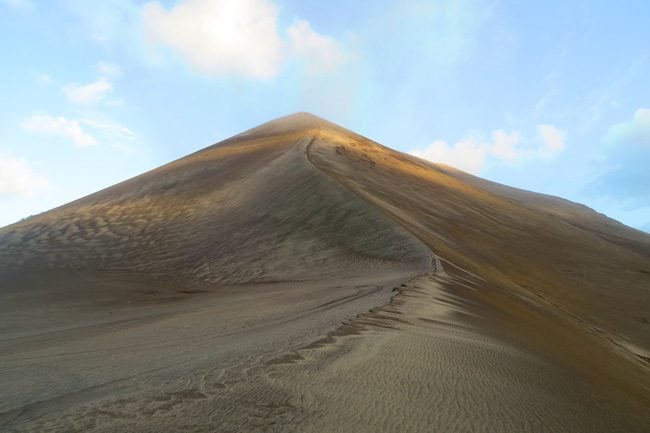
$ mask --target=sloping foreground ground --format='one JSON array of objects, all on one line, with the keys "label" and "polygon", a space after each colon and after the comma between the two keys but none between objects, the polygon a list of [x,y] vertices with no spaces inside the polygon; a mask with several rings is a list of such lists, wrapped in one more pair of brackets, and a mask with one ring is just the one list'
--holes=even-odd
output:
[{"label": "sloping foreground ground", "polygon": [[259,127],[134,179],[0,231],[0,384],[0,425],[7,431],[414,431],[647,431],[650,425],[648,349],[650,345],[650,238],[575,204],[498,185],[395,152],[311,115],[295,115]]}]

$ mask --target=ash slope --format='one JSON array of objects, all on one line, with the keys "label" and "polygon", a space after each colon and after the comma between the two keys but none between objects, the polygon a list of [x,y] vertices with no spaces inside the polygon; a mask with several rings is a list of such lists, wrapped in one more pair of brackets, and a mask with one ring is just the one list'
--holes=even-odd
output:
[{"label": "ash slope", "polygon": [[33,292],[52,291],[53,275],[80,289],[95,281],[104,288],[101,294],[107,295],[125,285],[136,292],[169,288],[190,291],[212,286],[326,279],[358,275],[369,269],[396,270],[427,269],[430,255],[427,248],[406,231],[311,165],[305,157],[319,121],[310,116],[298,116],[271,122],[135,178],[25,221],[0,229],[0,278],[2,291],[33,296]]},{"label": "ash slope", "polygon": [[437,254],[457,267],[481,278],[487,287],[476,295],[484,302],[510,314],[531,341],[565,357],[598,377],[608,377],[625,382],[630,391],[648,403],[650,399],[650,328],[650,236],[625,226],[586,207],[562,199],[507,187],[475,177],[449,167],[433,164],[392,150],[356,134],[330,127],[323,128],[311,148],[310,158],[314,164],[414,234]]},{"label": "ash slope", "polygon": [[[302,114],[274,121],[144,175],[0,232],[4,335],[0,360],[10,381],[13,399],[0,410],[0,420],[20,431],[115,431],[155,431],[168,428],[202,431],[419,431],[431,427],[446,431],[486,430],[575,431],[643,431],[648,425],[648,327],[650,238],[573,203],[501,186],[396,152],[323,120]],[[74,305],[70,317],[92,304],[94,312],[126,308],[124,300],[134,300],[126,329],[115,325],[62,331],[59,341],[45,343],[37,328],[28,329],[35,314],[14,313],[43,303],[43,298]],[[389,306],[359,316],[323,342],[294,351],[364,306],[343,301],[368,294],[367,287],[404,281],[402,291]],[[158,312],[163,317],[141,319],[152,298],[173,294]],[[48,383],[47,369],[64,373],[58,388],[39,395],[39,386]],[[122,361],[113,369],[105,359],[108,352]],[[182,292],[209,292],[189,301]],[[432,251],[438,264],[430,269]]]},{"label": "ash slope", "polygon": [[19,427],[65,408],[136,387],[151,392],[170,380],[200,374],[219,377],[226,371],[247,368],[259,359],[312,341],[355,314],[387,301],[396,283],[430,269],[431,254],[424,244],[311,164],[305,155],[318,124],[311,116],[298,116],[266,124],[128,181],[17,224],[0,229],[0,382],[5,396],[0,400],[0,425],[5,429]]}]

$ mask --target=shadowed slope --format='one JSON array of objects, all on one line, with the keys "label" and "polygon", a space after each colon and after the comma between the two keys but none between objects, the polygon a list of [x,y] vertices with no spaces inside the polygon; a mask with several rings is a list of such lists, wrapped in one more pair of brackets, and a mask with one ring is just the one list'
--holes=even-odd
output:
[{"label": "shadowed slope", "polygon": [[56,274],[111,281],[148,281],[161,285],[172,283],[184,289],[214,283],[238,284],[351,276],[368,269],[416,269],[428,266],[427,249],[400,227],[390,221],[311,165],[304,156],[318,123],[314,116],[294,115],[261,126],[145,174],[56,209],[0,230],[0,278],[8,287],[2,289],[34,289],[33,275]]},{"label": "shadowed slope", "polygon": [[[306,148],[311,143],[319,121],[310,115],[296,115],[273,121],[140,176],[25,221],[0,229],[0,380],[4,394],[0,402],[0,430],[22,428],[28,431],[46,431],[39,418],[107,396],[120,396],[125,390],[156,393],[168,384],[210,382],[211,392],[221,389],[218,379],[227,370],[248,368],[259,359],[313,340],[353,315],[387,300],[393,287],[408,276],[430,270],[431,253],[420,241],[315,167],[306,159]],[[54,431],[91,430],[78,426],[54,427]]]}]

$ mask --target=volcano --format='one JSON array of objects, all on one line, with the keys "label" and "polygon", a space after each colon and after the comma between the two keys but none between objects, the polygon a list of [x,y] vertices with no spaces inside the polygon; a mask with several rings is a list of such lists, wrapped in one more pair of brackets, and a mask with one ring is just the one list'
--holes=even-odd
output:
[{"label": "volcano", "polygon": [[414,431],[648,432],[650,428],[650,236],[574,202],[501,185],[388,148],[316,116],[300,112],[267,123],[144,174],[55,209],[0,229],[0,425],[3,431],[405,432]]}]

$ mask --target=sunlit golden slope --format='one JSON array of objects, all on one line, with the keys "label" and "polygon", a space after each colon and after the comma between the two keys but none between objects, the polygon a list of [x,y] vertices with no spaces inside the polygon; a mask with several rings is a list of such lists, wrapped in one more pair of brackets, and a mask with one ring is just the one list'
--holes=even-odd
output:
[{"label": "sunlit golden slope", "polygon": [[508,187],[487,181],[446,166],[433,164],[392,150],[334,125],[324,123],[309,151],[310,161],[415,235],[443,259],[486,280],[486,290],[478,295],[521,320],[520,326],[537,335],[532,337],[563,351],[569,351],[603,375],[631,374],[630,383],[642,384],[638,392],[647,398],[650,387],[648,363],[650,359],[650,236],[607,218],[584,206],[561,199]]}]

